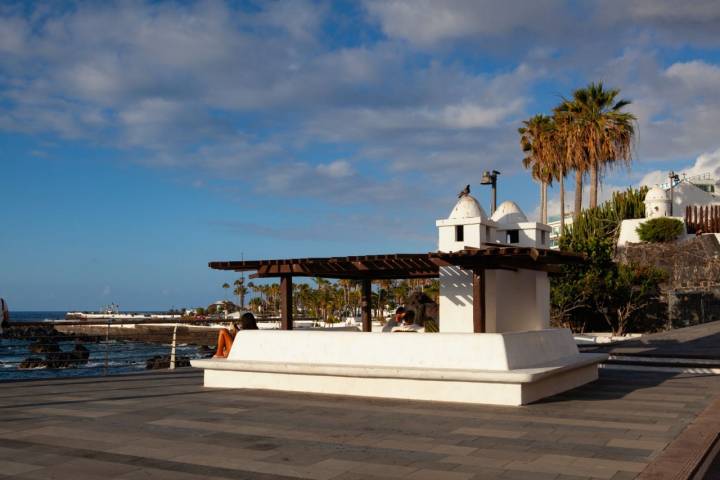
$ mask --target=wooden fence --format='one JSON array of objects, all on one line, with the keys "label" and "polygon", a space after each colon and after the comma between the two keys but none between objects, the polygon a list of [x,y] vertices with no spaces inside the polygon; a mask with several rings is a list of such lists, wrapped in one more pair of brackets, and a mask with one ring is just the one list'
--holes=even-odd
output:
[{"label": "wooden fence", "polygon": [[685,216],[688,234],[699,233],[720,233],[720,206],[715,205],[709,206],[687,206]]}]

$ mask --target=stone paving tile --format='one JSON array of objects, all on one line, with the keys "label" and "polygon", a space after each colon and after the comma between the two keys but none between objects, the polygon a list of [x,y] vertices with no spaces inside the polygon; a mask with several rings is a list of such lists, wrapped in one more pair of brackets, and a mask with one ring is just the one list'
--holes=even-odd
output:
[{"label": "stone paving tile", "polygon": [[506,471],[499,475],[497,478],[501,480],[556,480],[560,474],[548,472],[534,471],[530,473],[523,471],[514,471]]},{"label": "stone paving tile", "polygon": [[611,447],[628,448],[646,450],[659,450],[664,449],[668,442],[664,441],[642,440],[614,439],[612,439],[607,442],[607,446]]},{"label": "stone paving tile", "polygon": [[463,427],[452,431],[451,434],[457,434],[477,436],[482,436],[496,438],[520,438],[527,434],[526,432],[518,430],[505,430],[485,428],[473,428]]},{"label": "stone paving tile", "polygon": [[195,474],[189,474],[181,472],[171,471],[149,468],[143,468],[115,477],[116,479],[129,480],[216,480],[223,479],[223,477],[210,476]]},{"label": "stone paving tile", "polygon": [[0,470],[3,474],[8,476],[22,474],[43,468],[42,466],[26,463],[22,463],[6,460],[0,460]]},{"label": "stone paving tile", "polygon": [[36,469],[30,472],[21,474],[23,478],[40,480],[48,479],[69,480],[67,479],[88,480],[96,480],[102,478],[111,478],[139,469],[137,465],[127,465],[111,462],[100,461],[92,459],[76,458],[60,464]]},{"label": "stone paving tile", "polygon": [[420,469],[405,477],[409,480],[440,480],[438,479],[447,480],[470,480],[474,475],[473,473],[459,472],[454,472],[426,469]]}]

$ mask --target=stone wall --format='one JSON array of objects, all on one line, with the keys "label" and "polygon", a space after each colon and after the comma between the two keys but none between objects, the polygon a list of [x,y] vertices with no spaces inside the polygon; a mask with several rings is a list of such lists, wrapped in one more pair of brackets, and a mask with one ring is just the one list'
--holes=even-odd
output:
[{"label": "stone wall", "polygon": [[668,314],[668,326],[679,327],[720,320],[720,245],[715,235],[704,235],[682,241],[667,244],[657,243],[628,244],[617,249],[616,260],[623,262],[632,262],[644,265],[652,265],[665,271],[669,277],[662,288]]}]

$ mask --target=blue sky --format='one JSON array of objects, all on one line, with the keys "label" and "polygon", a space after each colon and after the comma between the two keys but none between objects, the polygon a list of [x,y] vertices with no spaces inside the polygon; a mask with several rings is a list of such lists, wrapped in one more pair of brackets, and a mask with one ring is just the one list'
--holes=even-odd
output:
[{"label": "blue sky", "polygon": [[[487,206],[490,193],[478,185],[483,169],[501,170],[499,198],[516,200],[531,217],[537,209],[538,190],[521,167],[516,128],[524,118],[546,111],[574,89],[597,79],[622,90],[639,122],[633,169],[606,173],[604,193],[631,185],[656,182],[669,168],[693,173],[720,172],[720,34],[720,4],[713,1],[688,1],[680,8],[672,0],[494,2],[477,0],[371,0],[354,2],[293,1],[283,2],[3,2],[0,6],[0,293],[14,309],[94,309],[113,301],[125,309],[156,309],[207,304],[223,296],[221,284],[236,277],[207,269],[207,261],[246,258],[286,257],[429,251],[436,248],[434,220],[448,214],[457,191],[470,182],[477,197]],[[551,209],[557,209],[557,191],[552,192]]]}]

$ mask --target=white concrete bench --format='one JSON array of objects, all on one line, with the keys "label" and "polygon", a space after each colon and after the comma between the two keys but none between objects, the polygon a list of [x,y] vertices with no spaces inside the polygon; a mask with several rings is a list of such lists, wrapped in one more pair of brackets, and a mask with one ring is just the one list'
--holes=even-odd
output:
[{"label": "white concrete bench", "polygon": [[440,333],[409,335],[316,331],[244,331],[239,333],[228,359],[192,360],[192,366],[205,369],[205,386],[224,388],[251,388],[391,398],[512,405],[522,405],[575,387],[597,379],[597,364],[608,357],[603,354],[580,354],[568,330],[543,330],[539,331],[489,334]]}]

